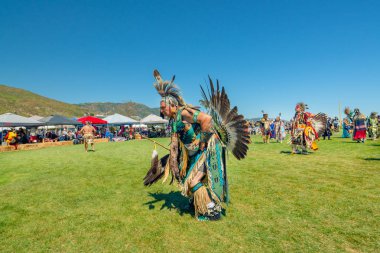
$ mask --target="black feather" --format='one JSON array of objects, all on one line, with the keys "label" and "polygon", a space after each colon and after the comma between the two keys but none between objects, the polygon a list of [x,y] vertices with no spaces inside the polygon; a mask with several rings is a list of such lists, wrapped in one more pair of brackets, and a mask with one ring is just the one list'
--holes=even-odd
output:
[{"label": "black feather", "polygon": [[238,159],[243,159],[247,154],[250,137],[248,131],[247,121],[245,120],[243,115],[238,114],[238,109],[236,106],[231,109],[229,99],[224,87],[221,87],[218,80],[216,82],[216,88],[213,82],[209,75],[209,86],[207,87],[208,95],[203,87],[201,87],[201,93],[204,100],[201,100],[202,105],[206,107],[213,119],[214,127],[220,139],[234,155]]}]

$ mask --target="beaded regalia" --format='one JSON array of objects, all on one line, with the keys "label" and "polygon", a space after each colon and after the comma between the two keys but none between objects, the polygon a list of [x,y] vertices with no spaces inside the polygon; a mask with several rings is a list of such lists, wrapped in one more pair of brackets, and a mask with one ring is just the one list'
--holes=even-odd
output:
[{"label": "beaded regalia", "polygon": [[[200,220],[215,220],[220,218],[221,204],[229,200],[226,160],[226,154],[228,150],[238,159],[243,159],[247,155],[249,139],[248,126],[243,116],[238,113],[237,106],[231,109],[228,97],[222,86],[221,90],[218,81],[216,88],[209,77],[209,87],[206,91],[201,87],[202,97],[201,104],[208,110],[207,114],[200,111],[198,107],[187,104],[182,97],[178,88],[174,83],[174,77],[169,81],[163,81],[159,72],[155,69],[154,74],[156,81],[154,86],[162,98],[161,101],[162,107],[170,106],[172,115],[169,122],[172,131],[171,138],[170,153],[159,159],[157,153],[153,155],[151,167],[144,179],[144,185],[148,186],[156,182],[163,177],[165,181],[171,173],[172,181],[176,180],[180,186],[182,195],[189,197],[194,207],[196,217]],[[209,118],[211,122],[210,127],[205,123]]]},{"label": "beaded regalia", "polygon": [[[324,113],[319,113],[315,115],[309,112],[306,112],[306,109],[308,109],[307,105],[301,102],[296,105],[295,110],[295,114],[292,120],[291,139],[290,139],[292,146],[292,153],[302,153],[306,154],[308,148],[316,151],[318,148],[316,141],[319,137],[325,130],[326,125],[327,117]],[[301,148],[301,151],[298,149]]]}]

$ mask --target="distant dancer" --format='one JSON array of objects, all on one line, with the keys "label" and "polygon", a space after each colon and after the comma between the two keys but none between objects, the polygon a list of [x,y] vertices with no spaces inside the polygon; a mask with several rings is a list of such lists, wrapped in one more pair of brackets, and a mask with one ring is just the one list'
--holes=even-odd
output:
[{"label": "distant dancer", "polygon": [[88,144],[91,144],[91,147],[92,151],[95,151],[94,146],[94,136],[96,132],[95,128],[92,126],[90,121],[87,121],[85,126],[80,130],[80,132],[82,135],[84,139],[84,143],[85,151],[88,152]]},{"label": "distant dancer", "polygon": [[343,131],[342,138],[349,138],[351,137],[351,133],[353,117],[353,113],[350,109],[349,107],[346,107],[344,111],[344,112],[346,115],[347,116],[343,119],[343,123],[342,125]]},{"label": "distant dancer", "polygon": [[369,136],[367,136],[373,140],[376,140],[378,133],[378,119],[377,112],[372,112],[368,120],[368,132]]},{"label": "distant dancer", "polygon": [[328,140],[331,140],[332,131],[331,130],[333,126],[333,122],[332,124],[333,120],[330,118],[328,118],[326,122],[326,127],[324,132],[323,133],[323,140],[325,140],[327,136]]},{"label": "distant dancer", "polygon": [[[306,109],[308,109],[306,104],[302,103],[298,103],[295,108],[295,114],[292,121],[291,137],[292,151],[293,154],[307,154],[307,147],[315,151],[318,147],[315,141],[318,140],[319,134],[324,132],[326,126],[327,116],[323,113],[319,113],[315,115],[309,112],[305,112]],[[301,148],[301,152],[297,149],[300,147]]]},{"label": "distant dancer", "polygon": [[268,114],[263,112],[262,110],[263,116],[264,117],[260,120],[260,124],[263,140],[264,143],[269,143],[271,131],[270,126],[271,122],[268,118]]},{"label": "distant dancer", "polygon": [[366,116],[360,112],[361,111],[357,108],[355,109],[354,110],[353,125],[354,131],[353,136],[353,140],[357,141],[358,143],[360,142],[364,143],[364,142],[366,138],[366,129],[367,131],[366,122]]},{"label": "distant dancer", "polygon": [[274,123],[275,127],[275,135],[276,141],[282,143],[285,137],[285,131],[284,122],[281,120],[280,115],[281,117],[281,113],[277,116]]},{"label": "distant dancer", "polygon": [[349,138],[351,137],[350,133],[351,129],[351,122],[349,118],[347,117],[346,116],[343,120],[342,128],[343,128],[342,138]]}]

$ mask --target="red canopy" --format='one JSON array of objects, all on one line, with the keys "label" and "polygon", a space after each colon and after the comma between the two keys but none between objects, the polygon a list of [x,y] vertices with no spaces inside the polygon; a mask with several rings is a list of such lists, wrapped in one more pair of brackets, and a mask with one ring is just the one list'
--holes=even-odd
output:
[{"label": "red canopy", "polygon": [[87,122],[85,121],[89,121],[93,124],[107,124],[107,121],[103,120],[102,119],[91,116],[88,116],[84,117],[77,119],[77,121],[83,123],[81,124],[85,124]]}]

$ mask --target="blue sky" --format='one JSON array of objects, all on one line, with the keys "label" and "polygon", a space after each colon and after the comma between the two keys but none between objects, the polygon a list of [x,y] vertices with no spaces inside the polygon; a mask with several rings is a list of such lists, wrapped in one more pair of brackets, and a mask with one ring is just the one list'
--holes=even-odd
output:
[{"label": "blue sky", "polygon": [[239,107],[239,111],[249,118],[260,116],[261,109],[274,116],[281,112],[287,119],[293,115],[295,103],[305,101],[313,112],[321,111],[338,116],[338,105],[360,107],[365,114],[374,110],[380,112],[380,1],[289,1],[285,0],[271,1],[88,1],[75,0],[24,1],[0,0],[0,83],[29,90],[47,97],[70,103],[93,102],[138,102],[157,108],[160,99],[153,87],[153,71],[156,67],[167,80],[174,74],[187,102],[197,104],[200,97],[199,84],[205,84],[208,76],[218,78],[229,94],[231,103]]}]

